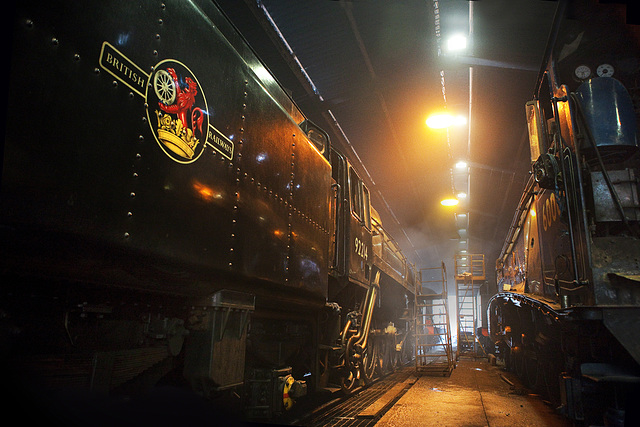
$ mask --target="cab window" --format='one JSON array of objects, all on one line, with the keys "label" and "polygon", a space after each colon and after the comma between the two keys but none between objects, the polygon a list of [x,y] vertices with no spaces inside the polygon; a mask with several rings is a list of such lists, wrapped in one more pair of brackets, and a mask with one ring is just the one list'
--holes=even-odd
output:
[{"label": "cab window", "polygon": [[366,227],[370,229],[371,227],[370,202],[370,195],[368,190],[364,184],[360,179],[354,169],[350,167],[349,174],[351,201],[352,212],[359,220],[363,222]]},{"label": "cab window", "polygon": [[364,183],[362,183],[363,207],[363,214],[364,218],[363,219],[367,228],[371,228],[370,202],[370,197],[369,192]]},{"label": "cab window", "polygon": [[362,204],[360,191],[359,178],[353,168],[350,168],[349,178],[350,184],[351,206],[353,214],[358,218],[362,220]]}]

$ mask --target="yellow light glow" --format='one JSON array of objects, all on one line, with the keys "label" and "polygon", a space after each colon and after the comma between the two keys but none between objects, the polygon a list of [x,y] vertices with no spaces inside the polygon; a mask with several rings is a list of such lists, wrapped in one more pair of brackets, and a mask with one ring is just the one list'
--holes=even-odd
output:
[{"label": "yellow light glow", "polygon": [[457,199],[453,198],[449,198],[442,200],[440,203],[444,206],[456,206],[459,202]]},{"label": "yellow light glow", "polygon": [[433,129],[441,129],[449,127],[453,123],[453,119],[451,115],[447,114],[435,114],[427,118],[426,122],[427,126]]},{"label": "yellow light glow", "polygon": [[192,184],[193,188],[198,196],[205,201],[212,201],[215,199],[222,199],[223,195],[216,191],[212,188],[198,181],[194,181]]},{"label": "yellow light glow", "polygon": [[453,118],[453,124],[459,126],[464,125],[467,123],[467,119],[463,116],[459,115]]},{"label": "yellow light glow", "polygon": [[456,116],[452,116],[451,114],[444,113],[440,114],[434,114],[428,117],[426,121],[427,126],[433,129],[440,129],[447,128],[453,125],[463,125],[467,122],[465,117],[460,115]]}]

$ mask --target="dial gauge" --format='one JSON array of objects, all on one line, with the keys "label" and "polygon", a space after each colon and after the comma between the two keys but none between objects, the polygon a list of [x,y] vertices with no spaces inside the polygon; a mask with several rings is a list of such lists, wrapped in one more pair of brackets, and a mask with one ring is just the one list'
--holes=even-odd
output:
[{"label": "dial gauge", "polygon": [[601,64],[597,69],[596,71],[598,76],[603,77],[609,77],[613,75],[614,73],[614,67],[609,64]]},{"label": "dial gauge", "polygon": [[591,70],[588,66],[584,65],[580,65],[575,69],[575,73],[576,77],[582,80],[589,78],[591,75]]}]

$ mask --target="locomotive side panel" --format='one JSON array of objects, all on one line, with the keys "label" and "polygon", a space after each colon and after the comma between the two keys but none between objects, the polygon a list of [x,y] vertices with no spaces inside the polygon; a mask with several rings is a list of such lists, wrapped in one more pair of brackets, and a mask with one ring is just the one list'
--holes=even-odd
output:
[{"label": "locomotive side panel", "polygon": [[[303,117],[276,83],[212,4],[156,3],[132,6],[127,2],[102,3],[89,13],[62,3],[18,7],[14,52],[21,52],[12,65],[9,115],[4,157],[2,214],[9,269],[70,278],[145,287],[165,286],[170,292],[209,292],[208,286],[188,288],[183,286],[202,280],[188,266],[246,275],[288,286],[286,258],[297,255],[290,242],[288,214],[294,210],[291,189],[295,132],[301,160],[318,185],[300,190],[298,199],[310,198],[305,191],[317,191],[319,204],[328,199],[330,167],[318,152],[313,150],[296,124]],[[327,233],[305,233],[305,237],[317,251],[303,256],[320,265],[326,264]],[[307,291],[319,298],[326,297],[326,281],[320,271]],[[156,273],[138,272],[135,267],[144,259],[135,254],[155,257]],[[327,231],[328,213],[318,211],[314,221]],[[304,280],[294,286],[305,288]]]},{"label": "locomotive side panel", "polygon": [[238,238],[238,252],[232,255],[241,263],[239,267],[247,274],[282,283],[286,281],[285,269],[288,255],[290,219],[287,214],[291,209],[291,194],[290,190],[292,163],[294,124],[284,118],[283,111],[271,103],[266,95],[264,88],[254,81],[249,81],[247,85],[247,93],[244,129],[233,166],[237,171],[238,187],[236,195],[238,199],[238,218],[232,229],[232,233]]},{"label": "locomotive side panel", "polygon": [[329,246],[333,232],[333,214],[331,210],[331,199],[332,195],[331,180],[331,168],[329,164],[313,145],[304,137],[300,138],[296,136],[293,156],[295,160],[292,175],[292,183],[293,209],[291,233],[292,237],[289,265],[289,281],[292,286],[301,286],[327,297],[327,292],[329,272]]},{"label": "locomotive side panel", "polygon": [[540,238],[539,243],[542,249],[542,262],[544,273],[544,290],[543,295],[551,299],[557,299],[560,287],[568,288],[572,283],[573,272],[571,268],[572,262],[566,213],[563,212],[558,202],[555,192],[547,190],[542,190],[538,199],[539,227]]}]

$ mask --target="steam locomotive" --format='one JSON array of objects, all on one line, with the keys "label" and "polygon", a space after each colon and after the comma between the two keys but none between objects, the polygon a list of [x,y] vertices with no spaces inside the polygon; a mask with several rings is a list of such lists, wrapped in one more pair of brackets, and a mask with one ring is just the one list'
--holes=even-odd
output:
[{"label": "steam locomotive", "polygon": [[107,396],[132,396],[158,384],[183,385],[207,398],[237,399],[243,418],[261,419],[277,417],[306,395],[333,387],[348,392],[409,359],[413,353],[409,322],[418,274],[386,230],[371,203],[369,190],[348,158],[331,145],[329,135],[303,114],[215,3],[208,1],[106,1],[87,4],[56,0],[17,2],[15,11],[6,131],[2,152],[2,186],[0,216],[0,338],[3,370],[15,390],[45,399],[62,390],[85,390]]},{"label": "steam locomotive", "polygon": [[531,151],[532,172],[523,194],[496,265],[499,291],[489,302],[488,312],[490,336],[496,344],[499,357],[531,387],[544,395],[572,420],[589,425],[620,425],[638,416],[640,373],[640,208],[638,193],[640,159],[637,135],[640,107],[640,66],[637,39],[626,33],[625,22],[608,12],[605,4],[594,10],[567,8],[560,4],[532,102],[525,104]]}]

